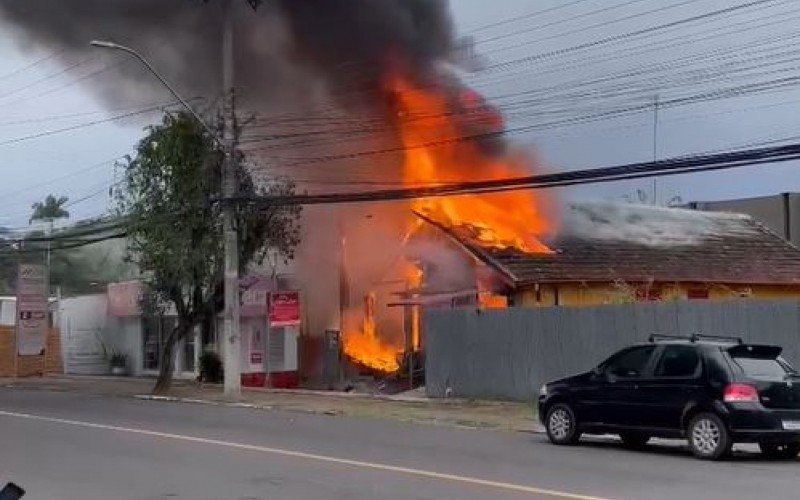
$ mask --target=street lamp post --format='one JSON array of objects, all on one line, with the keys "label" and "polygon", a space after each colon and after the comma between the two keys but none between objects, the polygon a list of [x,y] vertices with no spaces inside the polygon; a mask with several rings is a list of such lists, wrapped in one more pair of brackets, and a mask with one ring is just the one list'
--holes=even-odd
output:
[{"label": "street lamp post", "polygon": [[144,57],[132,48],[109,41],[93,40],[90,45],[96,47],[122,51],[127,53],[139,60],[164,86],[188,112],[192,114],[197,121],[201,124],[209,135],[216,140],[216,133],[194,109],[190,105]]},{"label": "street lamp post", "polygon": [[89,43],[95,47],[123,51],[138,59],[203,127],[212,138],[224,150],[224,161],[222,166],[224,263],[224,391],[227,396],[238,397],[241,393],[240,356],[241,346],[239,311],[238,233],[236,228],[234,207],[230,201],[236,193],[236,172],[233,88],[233,29],[231,0],[224,0],[223,63],[223,87],[226,93],[224,115],[224,125],[222,141],[218,138],[216,133],[190,105],[146,59],[132,48],[108,41],[95,40]]}]

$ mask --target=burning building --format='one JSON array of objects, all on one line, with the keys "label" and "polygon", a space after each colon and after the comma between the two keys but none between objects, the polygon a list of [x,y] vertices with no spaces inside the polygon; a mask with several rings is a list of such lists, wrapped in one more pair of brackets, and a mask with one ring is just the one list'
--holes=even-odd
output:
[{"label": "burning building", "polygon": [[[462,83],[461,70],[475,62],[462,60],[471,42],[457,35],[446,0],[352,0],[336,2],[313,0],[286,0],[263,3],[258,11],[236,10],[235,63],[237,102],[242,113],[253,113],[238,142],[260,176],[287,175],[307,192],[371,189],[363,186],[422,186],[461,181],[490,180],[529,174],[537,168],[532,153],[515,148],[505,137],[502,113],[476,91]],[[484,195],[466,195],[345,208],[317,207],[304,211],[304,239],[290,271],[304,298],[306,335],[321,337],[326,330],[340,330],[345,354],[357,365],[382,373],[397,370],[403,355],[421,349],[418,303],[425,297],[444,297],[475,289],[489,297],[497,279],[474,269],[425,220],[447,227],[467,227],[481,244],[498,251],[512,250],[527,255],[551,253],[542,237],[555,228],[547,201],[529,191]],[[55,0],[0,3],[0,17],[35,47],[57,48],[54,58],[83,72],[77,80],[92,88],[105,104],[164,98],[163,89],[129,61],[108,61],[88,53],[88,40],[102,37],[137,48],[185,95],[205,97],[209,106],[225,89],[220,89],[220,2],[193,0],[88,0],[75,5]]]},{"label": "burning building", "polygon": [[720,300],[738,298],[795,298],[800,296],[800,250],[751,217],[743,214],[703,212],[683,209],[605,202],[569,203],[562,212],[562,229],[544,239],[552,252],[533,254],[510,248],[499,249],[482,241],[479,234],[464,225],[447,225],[428,219],[426,220],[462,251],[465,259],[503,282],[495,291],[507,297],[509,305],[526,307],[585,306],[645,301],[703,299]]}]

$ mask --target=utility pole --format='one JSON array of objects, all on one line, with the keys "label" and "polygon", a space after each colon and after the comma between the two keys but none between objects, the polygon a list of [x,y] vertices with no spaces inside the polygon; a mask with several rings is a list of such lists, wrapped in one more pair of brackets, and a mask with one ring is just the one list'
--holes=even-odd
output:
[{"label": "utility pole", "polygon": [[[654,97],[654,101],[653,132],[653,162],[655,163],[657,161],[658,153],[657,155],[658,139],[658,120],[659,100],[659,96],[657,93]],[[657,206],[657,178],[655,175],[653,178],[653,200],[652,204]]]},{"label": "utility pole", "polygon": [[241,393],[241,377],[240,373],[241,343],[239,309],[239,280],[238,237],[235,216],[235,208],[231,200],[237,194],[235,145],[236,137],[235,131],[233,9],[232,0],[222,0],[223,18],[222,49],[223,90],[224,94],[223,123],[223,139],[224,157],[222,177],[224,250],[224,394],[230,397],[239,397]]}]

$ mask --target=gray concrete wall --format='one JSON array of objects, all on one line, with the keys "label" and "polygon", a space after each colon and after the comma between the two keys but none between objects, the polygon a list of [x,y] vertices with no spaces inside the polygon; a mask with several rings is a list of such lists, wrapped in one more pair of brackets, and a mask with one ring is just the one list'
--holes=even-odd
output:
[{"label": "gray concrete wall", "polygon": [[523,400],[534,398],[543,382],[590,370],[615,351],[632,343],[646,341],[650,333],[687,334],[698,333],[741,336],[746,342],[775,343],[784,346],[784,356],[796,366],[800,365],[800,301],[765,301],[743,300],[726,302],[682,301],[589,307],[513,308],[492,311],[458,310],[433,310],[425,313],[426,357],[426,391],[430,397],[443,397],[449,387],[453,396]]}]

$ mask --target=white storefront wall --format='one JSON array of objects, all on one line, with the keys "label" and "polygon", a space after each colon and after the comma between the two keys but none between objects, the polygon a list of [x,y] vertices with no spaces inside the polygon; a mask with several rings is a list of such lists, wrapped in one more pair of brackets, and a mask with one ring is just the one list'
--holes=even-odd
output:
[{"label": "white storefront wall", "polygon": [[[109,312],[107,295],[98,294],[62,299],[59,317],[65,373],[92,375],[108,374],[110,370],[109,359],[112,353],[117,352],[127,355],[127,366],[129,374],[137,376],[157,374],[157,367],[152,364],[152,357],[148,362],[146,354],[156,354],[152,348],[146,351],[145,326],[141,316],[114,316]],[[179,378],[192,378],[196,376],[198,364],[200,339],[197,333],[188,342],[182,341],[176,346],[175,376]],[[192,342],[195,348],[191,349]]]}]

